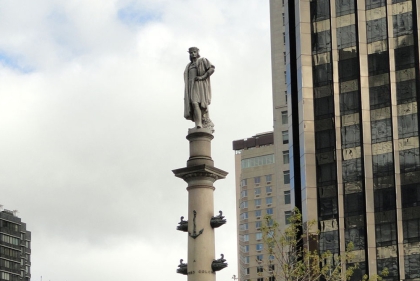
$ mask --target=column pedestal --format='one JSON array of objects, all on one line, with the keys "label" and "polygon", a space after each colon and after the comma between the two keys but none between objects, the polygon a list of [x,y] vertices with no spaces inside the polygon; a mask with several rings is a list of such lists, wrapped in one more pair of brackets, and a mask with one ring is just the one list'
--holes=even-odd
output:
[{"label": "column pedestal", "polygon": [[216,281],[215,273],[212,268],[212,263],[215,259],[215,239],[214,230],[210,224],[211,219],[214,215],[214,204],[213,193],[215,189],[213,184],[216,180],[226,178],[227,172],[214,167],[214,163],[211,157],[211,141],[213,137],[210,130],[204,129],[190,129],[187,138],[190,143],[190,156],[187,162],[187,167],[173,170],[175,176],[183,179],[188,185],[187,189],[188,193],[188,259],[187,263],[188,281]]}]

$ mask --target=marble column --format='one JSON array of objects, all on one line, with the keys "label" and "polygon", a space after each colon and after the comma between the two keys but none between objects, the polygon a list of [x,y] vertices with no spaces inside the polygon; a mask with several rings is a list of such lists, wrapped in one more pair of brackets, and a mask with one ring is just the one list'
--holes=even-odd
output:
[{"label": "marble column", "polygon": [[190,156],[187,162],[187,167],[173,170],[175,176],[181,178],[187,183],[188,199],[188,254],[187,269],[188,281],[216,281],[216,275],[212,268],[212,262],[216,259],[215,250],[215,239],[214,230],[209,223],[214,215],[214,202],[213,193],[215,189],[213,184],[216,180],[225,178],[228,173],[215,167],[211,155],[211,140],[214,138],[210,129],[190,129],[187,138],[190,144]]}]

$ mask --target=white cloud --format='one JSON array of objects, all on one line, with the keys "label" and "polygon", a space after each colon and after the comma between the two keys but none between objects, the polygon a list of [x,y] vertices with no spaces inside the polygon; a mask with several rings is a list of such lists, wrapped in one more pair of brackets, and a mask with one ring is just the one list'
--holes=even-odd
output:
[{"label": "white cloud", "polygon": [[[237,275],[236,258],[235,201],[232,140],[272,129],[269,23],[268,3],[254,0],[217,1],[117,1],[105,0],[85,1],[29,1],[5,0],[0,7],[0,51],[21,58],[22,64],[33,68],[28,74],[0,64],[0,184],[1,204],[10,209],[18,209],[23,220],[33,232],[32,281],[43,275],[45,280],[139,280],[185,280],[185,276],[175,274],[179,259],[187,257],[185,234],[175,230],[180,216],[187,214],[187,197],[186,184],[173,176],[171,170],[185,166],[188,155],[187,129],[194,124],[183,119],[183,72],[188,60],[187,48],[194,45],[200,47],[202,56],[209,58],[217,68],[212,78],[213,100],[210,109],[216,128],[212,151],[216,166],[229,172],[228,178],[215,184],[215,212],[222,208],[229,223],[216,231],[216,254],[224,252],[230,266],[217,274],[222,279],[230,279],[233,274]],[[128,23],[119,17],[119,10],[130,7],[144,19]]]}]

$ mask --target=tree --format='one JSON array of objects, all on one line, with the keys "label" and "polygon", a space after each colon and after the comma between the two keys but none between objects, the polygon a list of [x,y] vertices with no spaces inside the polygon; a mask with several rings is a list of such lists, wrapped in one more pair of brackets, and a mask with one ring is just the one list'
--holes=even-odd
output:
[{"label": "tree", "polygon": [[[349,265],[352,260],[352,251],[355,246],[351,243],[348,244],[344,256],[340,256],[329,251],[320,252],[316,249],[309,248],[317,248],[318,237],[319,231],[315,228],[315,222],[302,223],[302,217],[298,209],[295,209],[292,215],[289,219],[289,224],[284,230],[280,230],[278,223],[272,220],[271,216],[266,216],[262,227],[263,239],[266,248],[270,256],[269,261],[262,265],[269,274],[265,280],[303,281],[322,280],[328,281],[349,280],[358,266],[358,264]],[[372,280],[382,281],[382,276],[374,276],[371,278],[364,276],[363,281]],[[386,270],[380,274],[387,276]]]}]

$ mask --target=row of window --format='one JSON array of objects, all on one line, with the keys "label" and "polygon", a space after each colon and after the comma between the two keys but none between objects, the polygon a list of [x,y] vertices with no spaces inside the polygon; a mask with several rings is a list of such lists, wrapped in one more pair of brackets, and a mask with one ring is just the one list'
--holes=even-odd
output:
[{"label": "row of window", "polygon": [[260,166],[271,164],[275,163],[274,156],[274,154],[268,154],[270,155],[266,155],[255,157],[249,158],[241,160],[241,167],[242,169]]},{"label": "row of window", "polygon": [[[245,235],[240,235],[240,240],[244,242],[248,242],[250,237],[250,235],[248,234],[243,234]],[[255,234],[255,240],[262,240],[262,232],[258,232],[256,233]]]},{"label": "row of window", "polygon": [[14,245],[19,245],[19,239],[14,237],[3,234],[1,236],[1,241]]},{"label": "row of window", "polygon": [[12,249],[4,247],[1,246],[0,249],[0,254],[6,256],[14,258],[19,258],[20,256],[20,251],[19,251]]},{"label": "row of window", "polygon": [[[244,246],[240,246],[241,251],[244,253],[248,253],[250,249],[250,245],[242,245]],[[256,252],[257,251],[262,251],[263,249],[263,243],[259,243],[255,245]]]},{"label": "row of window", "polygon": [[[266,200],[265,201],[267,205],[269,205],[273,203],[273,197],[268,197],[264,199]],[[248,202],[250,201],[245,201],[241,203],[240,206],[241,209],[246,208],[248,208]],[[262,199],[254,199],[254,202],[255,206],[261,206]]]},{"label": "row of window", "polygon": [[[254,184],[258,186],[261,182],[261,176],[258,176],[253,178]],[[271,174],[263,176],[265,177],[266,184],[267,183],[271,183],[272,181],[272,174]],[[248,179],[242,179],[241,182],[241,187],[247,186],[248,184]],[[248,158],[251,159],[253,158]],[[249,159],[244,159],[247,160]]]},{"label": "row of window", "polygon": [[13,275],[5,272],[1,272],[0,275],[0,279],[10,281],[18,281],[19,279],[20,278],[16,275]]},{"label": "row of window", "polygon": [[[249,264],[250,262],[250,256],[243,256],[241,255],[240,257],[241,261],[245,264]],[[262,255],[257,255],[255,258],[255,260],[259,262],[262,261],[263,261],[264,255],[260,254]],[[274,256],[273,255],[269,255],[269,260],[274,260]]]},{"label": "row of window", "polygon": [[[289,224],[290,222],[290,218],[292,214],[292,212],[290,211],[285,211],[284,214],[284,216],[286,224]],[[244,220],[249,218],[248,212],[244,212],[240,214],[240,220]],[[255,215],[257,218],[257,219],[261,218],[262,214],[262,210],[255,210]],[[248,223],[245,223],[240,225],[240,230],[248,230]],[[266,210],[266,214],[271,215],[273,215],[273,208],[267,208]],[[259,229],[261,226],[261,221],[257,222],[256,223],[256,229]]]},{"label": "row of window", "polygon": [[[261,193],[261,189],[262,188],[258,187],[254,189],[254,194],[256,195],[260,195]],[[248,195],[248,190],[245,190],[241,191],[241,198],[247,197]],[[272,192],[272,186],[266,186],[265,189],[267,194],[273,193]]]}]

